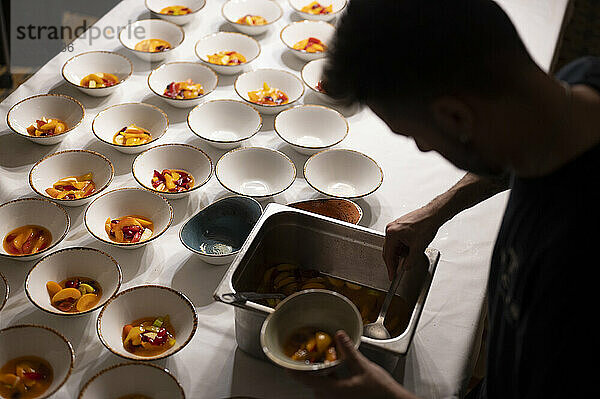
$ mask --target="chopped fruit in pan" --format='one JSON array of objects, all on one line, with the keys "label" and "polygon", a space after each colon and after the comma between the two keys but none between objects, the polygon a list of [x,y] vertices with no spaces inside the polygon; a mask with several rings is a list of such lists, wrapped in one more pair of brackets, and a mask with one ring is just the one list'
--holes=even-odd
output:
[{"label": "chopped fruit in pan", "polygon": [[152,53],[165,51],[171,49],[170,43],[164,40],[160,39],[145,39],[136,44],[134,48],[135,50]]},{"label": "chopped fruit in pan", "polygon": [[82,79],[80,83],[81,86],[89,88],[100,88],[113,86],[120,82],[119,80],[114,74],[97,72],[97,73],[89,74]]},{"label": "chopped fruit in pan", "polygon": [[129,215],[114,219],[108,218],[105,223],[105,230],[111,240],[120,243],[137,243],[147,240],[152,236],[154,228],[153,222],[143,217],[135,215]]},{"label": "chopped fruit in pan", "polygon": [[192,82],[192,79],[187,79],[186,81],[180,82],[172,82],[168,84],[163,94],[168,97],[174,99],[181,99],[196,98],[204,94],[204,90],[201,84]]},{"label": "chopped fruit in pan", "polygon": [[3,244],[4,250],[11,255],[30,255],[41,251],[48,247],[52,240],[52,236],[49,230],[41,226],[35,225],[26,225],[17,228],[11,231],[5,236]]},{"label": "chopped fruit in pan", "polygon": [[282,91],[276,88],[270,88],[266,82],[263,83],[263,88],[255,91],[248,92],[248,94],[250,101],[257,104],[266,105],[280,105],[288,103],[289,99],[287,95]]},{"label": "chopped fruit in pan", "polygon": [[221,51],[211,55],[207,55],[208,62],[218,65],[238,65],[242,64],[246,62],[246,58],[238,52],[234,51]]},{"label": "chopped fruit in pan", "polygon": [[120,145],[131,146],[145,144],[151,141],[152,138],[150,133],[145,129],[132,124],[128,126],[124,127],[118,132],[117,132],[113,138],[113,143]]},{"label": "chopped fruit in pan", "polygon": [[32,125],[27,128],[27,131],[30,136],[34,136],[38,137],[43,136],[52,136],[57,135],[63,133],[67,130],[66,123],[60,119],[54,118],[47,118],[43,117],[42,119],[36,121],[35,125]]},{"label": "chopped fruit in pan", "polygon": [[292,47],[296,50],[305,51],[311,53],[321,52],[326,51],[327,47],[322,41],[318,39],[313,37],[308,37],[310,38],[299,41]]},{"label": "chopped fruit in pan", "polygon": [[71,176],[63,178],[54,183],[52,187],[45,190],[47,194],[56,199],[60,199],[71,200],[83,198],[88,196],[95,192],[96,187],[94,182],[92,173],[91,172],[81,176]]},{"label": "chopped fruit in pan", "polygon": [[309,4],[303,7],[301,10],[303,12],[315,15],[322,14],[328,14],[332,12],[332,7],[331,3],[329,6],[324,6],[317,2],[318,1],[314,1]]},{"label": "chopped fruit in pan", "polygon": [[159,191],[174,193],[190,190],[194,184],[194,178],[189,172],[178,169],[164,169],[161,173],[155,169],[151,182],[153,188]]},{"label": "chopped fruit in pan", "polygon": [[248,14],[240,18],[235,22],[239,24],[252,25],[264,25],[268,23],[266,19],[264,17],[257,15],[252,15]]},{"label": "chopped fruit in pan", "polygon": [[178,5],[174,5],[176,6],[171,6],[163,8],[160,12],[160,14],[171,15],[184,15],[192,13],[191,9],[187,7]]}]

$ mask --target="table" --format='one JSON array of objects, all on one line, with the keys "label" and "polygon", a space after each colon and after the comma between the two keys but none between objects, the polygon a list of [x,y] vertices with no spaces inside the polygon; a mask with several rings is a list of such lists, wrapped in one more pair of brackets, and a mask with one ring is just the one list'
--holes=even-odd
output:
[{"label": "table", "polygon": [[[115,166],[115,178],[110,188],[137,187],[130,173],[134,156],[124,155],[98,141],[91,133],[91,121],[101,109],[120,102],[141,101],[156,105],[168,114],[172,125],[158,143],[181,142],[199,146],[209,154],[214,164],[224,152],[202,144],[189,130],[185,122],[188,111],[170,107],[148,90],[146,79],[151,67],[120,46],[117,38],[94,39],[92,47],[84,36],[74,42],[74,51],[59,53],[0,105],[0,204],[16,198],[35,196],[26,182],[30,166],[47,154],[66,149],[89,148],[108,156]],[[88,246],[108,252],[120,263],[123,271],[123,289],[146,283],[169,285],[188,296],[195,305],[199,319],[197,332],[186,348],[173,356],[154,363],[168,368],[178,378],[189,398],[221,398],[238,395],[266,398],[303,398],[311,395],[308,391],[271,364],[250,357],[236,348],[232,307],[212,301],[212,293],[227,269],[202,263],[179,243],[178,232],[183,222],[200,209],[228,193],[213,176],[204,188],[185,199],[171,201],[174,211],[174,223],[161,238],[138,250],[123,250],[98,242],[87,232],[81,220],[86,206],[67,209],[72,225],[67,237],[56,249],[72,246]],[[481,322],[491,251],[508,195],[503,193],[461,214],[442,227],[432,244],[442,255],[416,335],[399,378],[407,388],[426,398],[459,397],[468,382],[479,350]],[[385,178],[381,189],[358,202],[365,212],[362,225],[383,231],[388,222],[422,205],[454,184],[464,174],[435,153],[421,153],[410,139],[395,135],[369,109],[342,109],[350,124],[350,133],[340,147],[359,150],[373,157],[384,170]],[[24,295],[24,278],[34,262],[24,263],[1,259],[0,271],[9,280],[11,295],[6,307],[0,313],[0,329],[15,324],[31,323],[47,325],[63,333],[72,343],[76,356],[74,372],[55,397],[61,399],[76,397],[83,384],[99,370],[124,361],[105,349],[96,336],[95,324],[98,311],[78,318],[61,318],[44,313],[33,306]],[[48,92],[67,94],[79,99],[86,108],[86,116],[82,124],[60,144],[48,147],[36,145],[10,132],[5,122],[6,113],[13,104],[27,96]],[[90,50],[114,50],[127,56],[134,64],[134,75],[111,97],[95,98],[86,96],[62,80],[59,69],[71,55]],[[516,1],[501,0],[508,12],[514,11],[519,29],[535,58],[548,71],[568,1],[558,0],[549,4],[538,2],[528,8],[517,6]],[[284,17],[259,39],[263,51],[252,67],[275,67],[289,70],[298,75],[303,64],[285,49],[278,36],[282,27],[297,17],[286,2],[278,0],[285,11]],[[186,40],[167,60],[195,60],[193,47],[198,38],[218,30],[232,30],[219,13],[223,0],[209,0],[194,22],[185,27]],[[128,21],[147,17],[143,0],[124,0],[97,22],[99,28],[124,26]],[[248,144],[278,149],[290,156],[300,172],[306,159],[280,140],[273,131],[273,116],[263,116],[264,127]],[[284,203],[319,196],[305,181],[300,173],[292,187],[270,201]],[[232,86],[235,77],[220,76],[219,86],[207,99],[237,98]],[[554,12],[545,13],[545,23],[529,24],[529,15],[534,8],[552,7]],[[311,93],[305,93],[303,103],[319,103]]]}]

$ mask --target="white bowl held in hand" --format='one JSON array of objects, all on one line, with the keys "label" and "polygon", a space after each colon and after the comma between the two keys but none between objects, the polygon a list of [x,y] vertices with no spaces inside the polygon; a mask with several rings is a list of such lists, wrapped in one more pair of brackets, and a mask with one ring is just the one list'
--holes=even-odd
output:
[{"label": "white bowl held in hand", "polygon": [[320,21],[305,21],[293,22],[283,28],[280,34],[280,38],[293,54],[303,60],[308,61],[324,57],[326,54],[327,47],[325,49],[325,51],[317,52],[310,52],[303,50],[298,50],[294,48],[294,45],[299,42],[311,38],[315,38],[321,41],[325,46],[330,46],[335,30],[334,26],[326,22]]},{"label": "white bowl held in hand", "polygon": [[[204,7],[206,4],[206,0],[145,0],[146,8],[150,10],[152,13],[160,18],[178,25],[183,25],[191,22]],[[174,15],[166,13],[162,13],[161,11],[168,7],[174,6],[175,5],[186,7],[191,11],[185,14],[180,14]]]},{"label": "white bowl held in hand", "polygon": [[[159,139],[166,131],[169,125],[169,121],[166,113],[157,107],[144,103],[126,103],[111,106],[98,113],[92,123],[92,131],[98,139],[119,151],[126,154],[132,154],[139,153],[151,147],[155,141]],[[151,133],[151,139],[148,143],[127,146],[122,144],[117,144],[113,142],[114,136],[122,129],[133,124],[145,129]]]},{"label": "white bowl held in hand", "polygon": [[[109,51],[91,51],[76,55],[67,61],[63,66],[61,72],[63,77],[67,82],[76,87],[82,92],[91,96],[98,97],[106,96],[112,94],[123,83],[130,77],[133,71],[133,67],[131,61],[123,55]],[[91,74],[96,74],[99,73],[109,73],[115,75],[119,80],[117,83],[111,86],[90,88],[81,84],[82,79]]]},{"label": "white bowl held in hand", "polygon": [[319,0],[318,3],[325,7],[331,5],[332,8],[330,13],[317,14],[313,14],[308,12],[301,11],[306,6],[307,6],[313,2],[313,0],[289,0],[290,5],[303,19],[311,20],[330,21],[342,12],[345,8],[347,4],[347,0]]},{"label": "white bowl held in hand", "polygon": [[[212,162],[209,156],[200,149],[196,147],[186,144],[165,144],[148,149],[138,155],[132,165],[132,173],[136,181],[145,188],[160,194],[169,199],[175,199],[183,197],[198,189],[208,182],[212,174]],[[155,171],[161,172],[165,169],[177,169],[182,170],[191,174],[194,180],[192,188],[186,191],[180,192],[166,192],[155,189],[152,184],[152,179]]]},{"label": "white bowl held in hand", "polygon": [[[51,145],[59,143],[81,123],[85,115],[84,107],[81,103],[72,97],[60,94],[45,94],[29,97],[20,101],[11,107],[7,115],[7,124],[12,131],[37,144],[47,145]],[[50,119],[58,119],[64,122],[66,126],[66,130],[60,134],[45,136],[32,136],[26,131],[29,126],[37,126],[35,121],[43,118]]]},{"label": "white bowl held in hand", "polygon": [[[197,105],[218,86],[218,75],[208,67],[196,62],[170,62],[162,65],[151,72],[148,77],[148,85],[151,91],[172,106],[180,108],[193,107]],[[191,79],[193,83],[202,85],[203,93],[197,97],[180,99],[170,97],[164,94],[168,85],[174,82],[183,82],[189,79]]]},{"label": "white bowl held in hand", "polygon": [[379,188],[383,181],[383,172],[377,163],[371,158],[364,154],[353,150],[341,149],[329,149],[317,153],[309,158],[304,165],[304,176],[308,184],[321,193],[334,197],[345,198],[358,198],[371,194]]},{"label": "white bowl held in hand", "polygon": [[8,300],[10,290],[7,279],[0,273],[0,312]]},{"label": "white bowl held in hand", "polygon": [[[262,118],[257,110],[250,105],[236,100],[221,99],[219,100],[207,101],[191,110],[187,119],[188,125],[191,131],[205,142],[219,149],[232,149],[241,145],[245,139],[246,140],[254,136],[262,128]],[[235,114],[235,118],[231,117]]]},{"label": "white bowl held in hand", "polygon": [[284,345],[291,335],[303,328],[311,328],[328,333],[332,339],[337,331],[344,330],[352,340],[356,349],[359,347],[363,329],[362,317],[354,304],[346,297],[333,291],[318,289],[309,289],[294,294],[284,299],[266,319],[262,326],[260,334],[261,345],[266,356],[276,364],[287,369],[298,371],[324,374],[331,371],[342,362],[339,351],[337,360],[329,362],[307,363],[301,361],[293,360],[284,353]]},{"label": "white bowl held in hand", "polygon": [[305,155],[311,155],[322,150],[339,144],[348,134],[348,124],[345,118],[339,112],[327,107],[316,105],[299,105],[280,112],[276,117],[274,123],[274,129],[281,139],[288,143],[298,152]]},{"label": "white bowl held in hand", "polygon": [[[195,46],[195,54],[200,60],[212,69],[219,73],[228,75],[240,73],[246,69],[250,63],[260,55],[261,49],[260,44],[254,39],[244,34],[232,32],[218,32],[206,36],[200,39]],[[234,51],[239,53],[244,56],[247,62],[235,65],[220,65],[209,62],[208,56],[224,51],[227,52]]]},{"label": "white bowl held in hand", "polygon": [[271,197],[284,191],[292,185],[296,176],[296,169],[294,164],[285,154],[271,149],[258,147],[246,147],[233,150],[223,155],[216,164],[216,176],[220,183],[227,189],[237,194],[253,197]]},{"label": "white bowl held in hand", "polygon": [[52,369],[53,375],[51,384],[41,396],[37,396],[36,399],[40,399],[49,398],[61,388],[66,382],[73,371],[74,361],[74,352],[71,344],[62,334],[48,327],[28,324],[26,325],[15,325],[0,330],[0,364],[4,365],[11,360],[21,357],[30,356],[41,358],[49,363]]},{"label": "white bowl held in hand", "polygon": [[[93,151],[85,150],[66,150],[60,152],[54,153],[47,156],[36,163],[32,168],[29,174],[29,183],[33,191],[44,197],[66,206],[79,206],[89,202],[96,196],[107,188],[110,184],[114,176],[114,167],[110,160],[101,154]],[[92,179],[95,185],[95,189],[93,193],[86,197],[75,199],[59,199],[51,197],[45,190],[53,187],[54,183],[66,177],[73,176],[81,176],[92,172]]]},{"label": "white bowl held in hand", "polygon": [[[154,285],[143,285],[128,289],[119,293],[108,302],[101,311],[97,320],[97,331],[101,342],[107,349],[116,355],[130,360],[145,361],[161,359],[170,356],[184,348],[191,340],[196,330],[198,321],[194,306],[186,296],[171,288]],[[150,317],[163,317],[167,315],[175,332],[176,344],[164,352],[158,355],[149,357],[136,355],[127,351],[124,347],[122,336],[123,327],[138,319]]]},{"label": "white bowl held in hand", "polygon": [[[119,40],[123,46],[134,53],[141,59],[146,61],[155,62],[162,61],[175,49],[184,41],[185,35],[184,30],[179,26],[171,22],[159,19],[146,19],[133,22],[124,27],[119,33]],[[134,49],[137,44],[148,39],[158,39],[163,40],[169,43],[170,48],[156,52],[151,52],[138,50]]]},{"label": "white bowl held in hand", "polygon": [[326,103],[332,104],[336,104],[338,101],[325,93],[321,87],[322,81],[323,70],[326,63],[327,62],[325,58],[319,58],[305,64],[301,71],[301,76],[303,81],[316,96],[320,100]]},{"label": "white bowl held in hand", "polygon": [[[222,14],[225,19],[241,32],[250,35],[257,35],[265,32],[272,24],[280,19],[283,14],[283,10],[277,2],[272,0],[229,0],[222,6]],[[254,25],[250,25],[237,22],[239,19],[248,15],[253,16],[259,16],[264,18],[267,22],[266,24]]]},{"label": "white bowl held in hand", "polygon": [[[104,243],[122,248],[130,249],[139,248],[154,240],[164,233],[171,224],[173,217],[173,211],[171,206],[165,198],[148,190],[137,188],[121,188],[102,194],[89,204],[85,212],[84,219],[86,227],[92,236]],[[148,239],[134,243],[121,243],[111,240],[105,228],[105,222],[109,219],[115,219],[131,215],[136,215],[151,221],[154,227],[152,234]]]},{"label": "white bowl held in hand", "polygon": [[[57,315],[75,316],[90,313],[101,307],[113,296],[117,293],[121,286],[122,276],[120,267],[114,258],[103,252],[93,248],[77,247],[70,247],[55,252],[39,260],[29,272],[25,281],[25,291],[28,298],[35,306],[46,312]],[[82,312],[64,312],[53,306],[45,283],[52,281],[59,283],[64,280],[73,277],[88,278],[97,281],[102,290],[99,302],[90,309]]]},{"label": "white bowl held in hand", "polygon": [[118,398],[134,394],[144,395],[156,399],[185,399],[184,390],[175,377],[166,369],[150,363],[132,362],[115,365],[107,368],[101,371],[88,380],[79,394],[78,399],[95,399]]},{"label": "white bowl held in hand", "polygon": [[49,200],[37,198],[24,198],[11,201],[0,205],[0,238],[4,241],[9,232],[17,228],[27,225],[37,225],[48,229],[52,237],[50,244],[44,249],[36,253],[28,255],[11,255],[4,248],[4,246],[0,247],[0,257],[22,261],[29,261],[42,257],[64,239],[70,227],[70,219],[64,208]]},{"label": "white bowl held in hand", "polygon": [[[259,69],[247,72],[239,76],[234,83],[234,88],[239,97],[251,104],[260,112],[267,114],[275,114],[291,106],[301,98],[304,92],[304,86],[301,80],[293,74],[286,71],[275,69]],[[276,105],[264,105],[251,102],[248,92],[262,89],[265,82],[271,88],[275,88],[285,93],[289,99],[288,103]]]}]

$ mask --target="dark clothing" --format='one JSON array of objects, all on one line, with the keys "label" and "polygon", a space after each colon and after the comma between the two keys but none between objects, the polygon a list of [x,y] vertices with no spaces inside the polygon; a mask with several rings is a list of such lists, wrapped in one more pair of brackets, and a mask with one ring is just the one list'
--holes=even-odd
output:
[{"label": "dark clothing", "polygon": [[[550,175],[533,179],[512,178],[510,197],[493,253],[488,289],[488,308],[489,326],[486,380],[478,397],[482,399],[579,398],[600,397],[600,388],[596,388],[598,376],[590,377],[597,370],[596,357],[598,345],[595,325],[600,293],[599,266],[597,251],[597,231],[600,224],[600,144]],[[568,65],[556,75],[569,84],[587,84],[600,91],[600,58],[588,57]],[[596,394],[585,394],[593,388]]]}]

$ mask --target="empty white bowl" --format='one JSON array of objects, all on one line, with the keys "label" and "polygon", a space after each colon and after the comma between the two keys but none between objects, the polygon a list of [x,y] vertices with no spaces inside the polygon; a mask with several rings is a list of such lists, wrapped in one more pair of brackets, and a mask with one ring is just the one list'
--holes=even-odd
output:
[{"label": "empty white bowl", "polygon": [[[193,304],[185,295],[171,288],[157,285],[144,285],[131,288],[121,292],[109,300],[100,312],[97,321],[97,333],[103,345],[115,355],[131,360],[140,361],[145,361],[161,359],[170,356],[184,348],[191,340],[196,330],[198,321],[196,312]],[[122,331],[124,326],[138,319],[149,317],[160,317],[168,315],[175,332],[176,344],[165,352],[156,356],[149,357],[136,355],[127,351],[123,346],[122,337]]]},{"label": "empty white bowl", "polygon": [[[209,156],[200,149],[196,147],[186,144],[163,144],[149,149],[138,155],[132,165],[132,172],[133,176],[138,183],[145,188],[160,194],[169,199],[175,199],[184,197],[201,187],[208,182],[212,174],[212,162]],[[152,178],[155,170],[161,172],[165,169],[180,169],[190,173],[194,179],[193,187],[189,190],[183,192],[175,193],[158,191],[152,187]]]},{"label": "empty white bowl", "polygon": [[311,155],[322,150],[339,144],[348,135],[348,123],[344,116],[337,111],[327,107],[318,105],[300,105],[286,109],[276,116],[274,123],[274,129],[281,139],[288,143],[298,152],[305,155]]},{"label": "empty white bowl", "polygon": [[[192,107],[197,105],[218,86],[218,76],[213,70],[199,63],[193,62],[170,62],[162,65],[151,72],[148,77],[148,85],[151,91],[172,106],[180,108]],[[181,82],[189,79],[191,79],[194,83],[201,84],[204,91],[204,94],[194,98],[174,99],[165,95],[164,92],[168,85],[173,82]]]},{"label": "empty white bowl", "polygon": [[[247,72],[239,76],[234,83],[234,88],[239,97],[251,104],[259,111],[265,114],[274,114],[279,112],[284,109],[288,108],[301,98],[304,92],[304,86],[301,80],[293,74],[284,70],[272,69],[259,69]],[[289,100],[287,104],[273,105],[265,105],[253,103],[249,97],[248,92],[258,90],[263,87],[263,83],[267,83],[269,87],[278,89],[282,91],[288,96]]]},{"label": "empty white bowl", "polygon": [[314,1],[312,0],[289,0],[289,4],[294,10],[305,19],[310,20],[314,20],[329,21],[333,19],[343,11],[347,4],[347,0],[319,0],[319,3],[323,6],[327,6],[332,5],[332,12],[325,14],[313,14],[301,11],[303,7],[308,5]]},{"label": "empty white bowl", "polygon": [[[186,24],[192,21],[198,13],[198,12],[202,10],[206,4],[206,0],[145,0],[146,8],[150,10],[155,15],[167,21],[180,25]],[[175,5],[183,6],[190,9],[191,13],[180,15],[172,15],[160,13],[164,8]]]},{"label": "empty white bowl", "polygon": [[[153,146],[155,141],[162,137],[168,128],[169,122],[166,113],[157,107],[150,104],[142,103],[126,103],[111,106],[98,113],[92,123],[92,131],[98,139],[119,151],[126,154],[132,154],[139,153]],[[149,131],[151,135],[151,141],[147,143],[129,146],[113,143],[113,136],[124,127],[134,124]]]},{"label": "empty white bowl", "polygon": [[308,61],[324,57],[326,55],[327,49],[325,51],[312,53],[307,51],[294,49],[293,46],[300,41],[313,37],[319,40],[325,44],[325,46],[329,46],[335,32],[335,27],[327,22],[321,21],[309,21],[305,20],[303,21],[293,22],[286,26],[281,30],[280,37],[282,41],[294,55],[303,60]]},{"label": "empty white bowl", "polygon": [[216,164],[216,177],[225,188],[237,194],[253,197],[271,197],[284,191],[292,185],[296,176],[296,169],[294,163],[284,154],[278,151],[266,148],[256,147],[245,147],[232,150],[222,156]]},{"label": "empty white bowl", "polygon": [[320,100],[326,103],[334,104],[338,102],[333,98],[328,95],[324,92],[319,90],[320,82],[322,81],[323,69],[327,61],[324,57],[307,62],[301,71],[301,76],[303,81],[312,91],[317,97]]},{"label": "empty white bowl", "polygon": [[[97,195],[106,189],[110,184],[114,176],[114,168],[112,162],[103,155],[93,151],[85,150],[66,150],[51,154],[43,158],[34,165],[29,174],[29,184],[33,191],[44,197],[66,206],[79,206],[89,202]],[[94,183],[96,187],[94,192],[90,195],[86,197],[78,199],[56,199],[47,194],[45,190],[52,187],[59,180],[71,176],[81,176],[91,172],[92,174]]]},{"label": "empty white bowl", "polygon": [[284,299],[266,319],[261,327],[260,338],[262,348],[267,357],[276,364],[290,370],[315,373],[325,373],[325,370],[330,371],[342,362],[339,351],[337,360],[326,363],[306,363],[301,361],[293,360],[284,353],[284,346],[287,340],[298,330],[302,328],[312,328],[323,331],[333,338],[337,331],[344,330],[351,339],[356,350],[360,345],[363,328],[362,318],[356,306],[346,297],[333,291],[318,289],[309,289],[294,294]]},{"label": "empty white bowl", "polygon": [[4,365],[9,361],[13,359],[25,356],[33,356],[41,358],[49,363],[53,372],[53,378],[51,383],[47,390],[40,396],[36,396],[36,399],[41,399],[50,397],[62,387],[68,379],[73,370],[74,362],[74,352],[71,343],[60,333],[48,327],[28,324],[26,325],[15,325],[0,330],[0,364]]},{"label": "empty white bowl", "polygon": [[[84,217],[85,226],[93,237],[105,243],[122,248],[132,249],[141,247],[161,236],[171,224],[173,217],[173,211],[171,206],[165,198],[148,190],[137,188],[121,188],[102,194],[89,204],[85,212]],[[105,229],[105,223],[107,219],[115,219],[128,215],[136,215],[147,218],[153,222],[154,230],[151,237],[147,240],[135,243],[118,243],[111,240]]]},{"label": "empty white bowl", "polygon": [[[35,306],[44,311],[55,315],[76,316],[92,312],[101,307],[113,296],[117,293],[121,286],[122,276],[120,267],[114,258],[107,254],[94,248],[78,247],[70,247],[52,253],[39,260],[29,272],[25,281],[25,291],[28,298]],[[63,312],[53,306],[46,287],[48,281],[59,282],[72,277],[80,277],[93,279],[99,283],[102,291],[99,302],[92,308],[83,312]]]},{"label": "empty white bowl", "polygon": [[79,394],[78,399],[95,399],[118,398],[133,394],[143,395],[157,399],[185,399],[184,390],[175,377],[167,370],[151,363],[132,362],[115,365],[107,368],[96,374],[87,381]]},{"label": "empty white bowl", "polygon": [[[184,30],[176,24],[162,19],[147,19],[140,20],[130,23],[119,32],[119,40],[124,47],[131,51],[141,59],[146,61],[155,62],[162,61],[175,49],[184,41],[185,35]],[[171,48],[167,50],[158,52],[148,52],[135,49],[136,44],[146,39],[160,39],[169,43]]]},{"label": "empty white bowl", "polygon": [[[277,2],[272,0],[227,0],[222,7],[222,14],[225,19],[241,32],[250,35],[257,35],[265,32],[272,24],[280,19],[283,14],[283,10]],[[260,16],[266,19],[267,24],[259,25],[253,25],[241,24],[236,21],[247,15]]]},{"label": "empty white bowl", "polygon": [[371,158],[357,151],[344,149],[329,149],[317,153],[309,158],[304,165],[304,176],[308,184],[321,193],[334,197],[345,198],[358,198],[371,194],[379,188],[383,181],[383,172],[377,163]]},{"label": "empty white bowl", "polygon": [[[254,136],[262,128],[262,118],[257,110],[250,105],[236,100],[221,99],[219,100],[207,101],[191,110],[188,116],[187,120],[190,130],[204,142],[218,149],[232,149],[241,145],[245,139],[246,140]],[[235,118],[230,117],[235,114]]]},{"label": "empty white bowl", "polygon": [[7,301],[9,296],[10,290],[7,279],[0,273],[0,312],[5,305]]},{"label": "empty white bowl", "polygon": [[[82,92],[91,96],[100,97],[110,95],[124,82],[130,77],[133,71],[133,67],[131,61],[123,55],[109,51],[91,51],[76,55],[68,60],[63,66],[61,72],[63,77],[67,82],[76,87]],[[88,75],[95,73],[110,73],[116,76],[120,81],[113,86],[105,87],[90,88],[81,85],[81,80]]]},{"label": "empty white bowl", "polygon": [[47,253],[65,238],[70,227],[70,219],[64,208],[53,202],[45,199],[35,198],[24,198],[11,201],[0,205],[0,239],[4,240],[7,234],[11,231],[19,227],[27,225],[36,225],[44,227],[50,231],[52,238],[50,245],[41,251],[30,255],[12,255],[6,252],[2,245],[0,248],[0,257],[22,261],[28,261],[40,258]]},{"label": "empty white bowl", "polygon": [[[219,73],[228,75],[240,73],[246,69],[250,63],[260,55],[261,49],[260,44],[254,39],[244,34],[233,32],[218,32],[206,36],[197,41],[195,48],[195,54],[201,61],[214,70]],[[208,62],[208,56],[222,51],[235,51],[241,54],[246,58],[246,62],[238,65],[219,65]]]},{"label": "empty white bowl", "polygon": [[[35,143],[45,145],[51,145],[56,144],[61,141],[81,123],[85,115],[84,107],[79,101],[69,96],[60,94],[43,94],[29,97],[20,101],[11,107],[7,115],[7,124],[12,131]],[[56,118],[65,122],[67,129],[62,133],[51,136],[32,136],[28,134],[27,128],[32,125],[36,126],[36,120],[44,118]]]}]

